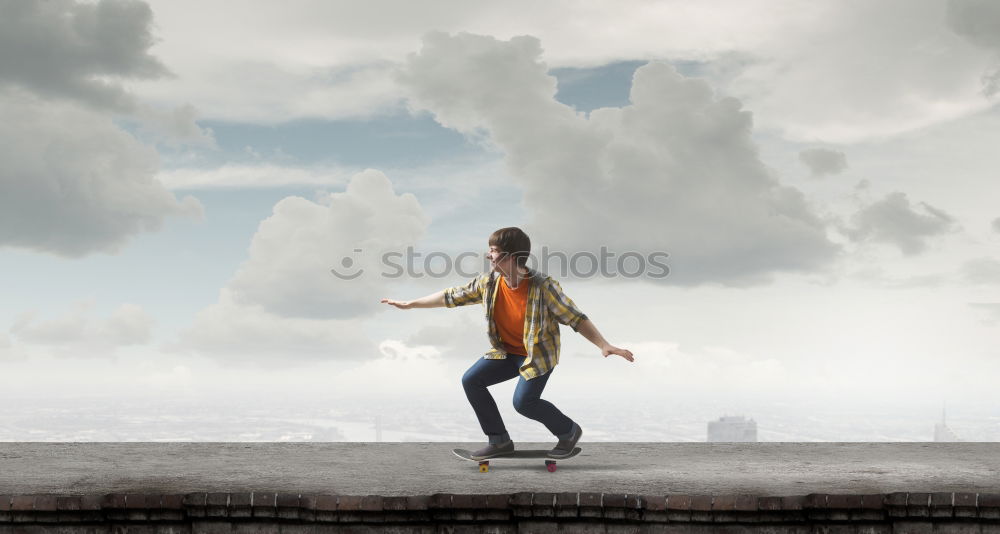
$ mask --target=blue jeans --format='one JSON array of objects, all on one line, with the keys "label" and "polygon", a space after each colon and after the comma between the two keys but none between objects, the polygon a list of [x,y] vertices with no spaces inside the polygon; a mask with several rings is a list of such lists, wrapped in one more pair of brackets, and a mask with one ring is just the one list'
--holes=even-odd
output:
[{"label": "blue jeans", "polygon": [[554,435],[561,439],[570,439],[576,424],[549,402],[539,397],[554,369],[543,375],[527,380],[519,374],[519,367],[523,364],[524,356],[508,354],[505,359],[490,359],[480,358],[463,375],[462,381],[467,397],[475,412],[484,433],[488,436],[490,444],[502,444],[510,439],[496,404],[487,387],[516,377],[520,377],[513,397],[513,405],[517,412],[531,419],[541,422]]}]

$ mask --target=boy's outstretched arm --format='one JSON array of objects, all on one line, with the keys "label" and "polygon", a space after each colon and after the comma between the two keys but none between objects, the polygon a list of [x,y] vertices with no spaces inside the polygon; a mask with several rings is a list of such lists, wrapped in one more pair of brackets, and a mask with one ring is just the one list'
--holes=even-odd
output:
[{"label": "boy's outstretched arm", "polygon": [[381,302],[394,306],[400,309],[423,308],[445,307],[446,304],[444,295],[446,290],[442,290],[433,294],[411,301],[398,301],[385,298],[381,299]]},{"label": "boy's outstretched arm", "polygon": [[578,332],[601,349],[603,357],[607,357],[611,354],[616,354],[631,362],[635,361],[633,355],[629,350],[616,347],[607,342],[590,319],[585,319],[580,321],[577,327]]}]

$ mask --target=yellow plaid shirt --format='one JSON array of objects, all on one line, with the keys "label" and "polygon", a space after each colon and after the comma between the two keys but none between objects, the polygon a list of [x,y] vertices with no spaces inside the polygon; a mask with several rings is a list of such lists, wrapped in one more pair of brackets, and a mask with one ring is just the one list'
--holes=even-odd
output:
[{"label": "yellow plaid shirt", "polygon": [[[530,282],[527,299],[523,332],[523,342],[527,355],[519,369],[520,375],[528,380],[543,375],[552,369],[559,362],[560,340],[559,324],[567,325],[577,332],[579,323],[587,318],[563,292],[559,283],[547,275],[527,267],[528,273],[523,282]],[[502,276],[492,271],[481,275],[466,284],[449,288],[444,291],[445,304],[448,308],[480,303],[484,305],[489,340],[492,347],[483,357],[487,359],[502,359],[507,356],[502,347],[493,317],[494,302]]]}]

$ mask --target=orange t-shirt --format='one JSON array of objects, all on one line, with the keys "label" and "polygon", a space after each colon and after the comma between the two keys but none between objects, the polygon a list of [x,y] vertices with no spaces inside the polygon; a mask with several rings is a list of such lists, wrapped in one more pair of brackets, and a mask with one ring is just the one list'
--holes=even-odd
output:
[{"label": "orange t-shirt", "polygon": [[526,356],[527,352],[523,342],[523,331],[530,280],[522,279],[516,289],[512,289],[507,286],[506,280],[501,276],[498,283],[499,289],[496,293],[493,312],[494,321],[504,350],[510,353]]}]

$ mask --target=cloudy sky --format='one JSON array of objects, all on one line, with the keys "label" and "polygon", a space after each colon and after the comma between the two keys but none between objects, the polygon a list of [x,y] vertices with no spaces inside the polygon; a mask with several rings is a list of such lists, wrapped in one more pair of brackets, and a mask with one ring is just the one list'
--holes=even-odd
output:
[{"label": "cloudy sky", "polygon": [[[1000,336],[1000,4],[989,0],[553,2],[245,1],[238,10],[223,2],[105,0],[97,2],[0,0],[0,397],[26,408],[33,399],[205,399],[221,396],[253,403],[278,398],[304,406],[344,399],[384,406],[419,398],[467,410],[460,375],[488,348],[481,307],[401,311],[379,303],[380,298],[411,299],[467,281],[480,265],[474,257],[463,272],[445,269],[444,259],[485,252],[491,231],[517,225],[529,233],[534,247],[574,257],[630,253],[627,270],[642,271],[637,258],[667,257],[668,276],[589,276],[587,260],[562,274],[557,264],[543,264],[612,344],[632,350],[637,361],[609,358],[571,329],[563,328],[563,354],[544,395],[581,424],[635,407],[677,418],[678,406],[766,418],[769,410],[809,406],[938,417],[941,409],[999,416]],[[403,276],[386,277],[382,253],[409,249],[422,254]],[[493,389],[501,405],[508,404],[514,382]],[[1000,440],[1000,422],[977,433]],[[332,275],[331,268],[360,273],[349,279]]]}]

